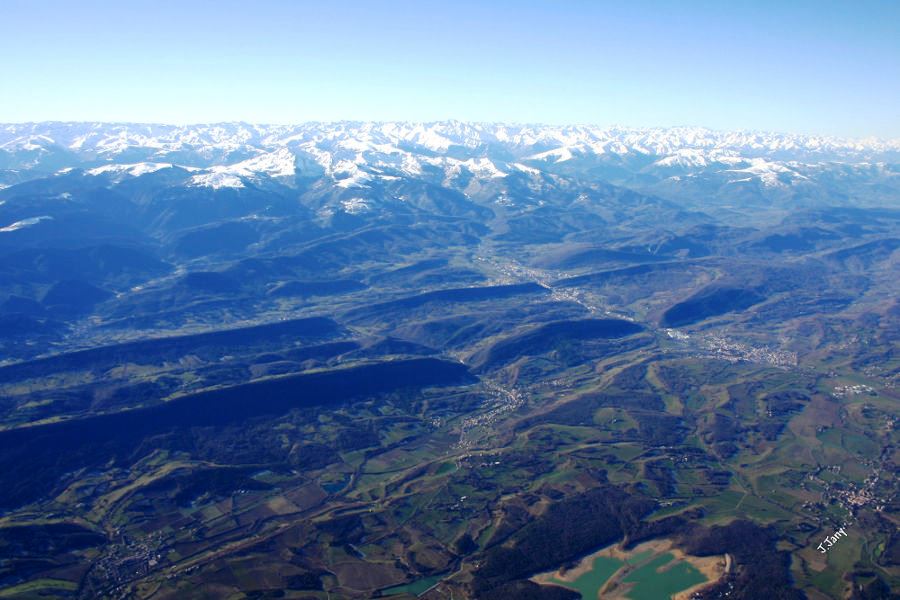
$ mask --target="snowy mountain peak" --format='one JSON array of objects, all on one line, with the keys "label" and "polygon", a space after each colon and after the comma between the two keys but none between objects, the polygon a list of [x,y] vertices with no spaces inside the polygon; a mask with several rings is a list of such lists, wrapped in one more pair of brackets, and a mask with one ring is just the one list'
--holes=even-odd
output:
[{"label": "snowy mountain peak", "polygon": [[282,147],[310,143],[319,147],[336,146],[359,152],[374,150],[384,152],[387,147],[416,147],[443,154],[455,147],[473,149],[492,144],[501,144],[519,150],[522,155],[576,148],[599,154],[606,152],[637,153],[666,156],[687,148],[700,151],[729,150],[745,155],[761,155],[783,153],[818,155],[854,155],[900,152],[900,140],[852,140],[823,136],[740,131],[732,132],[693,127],[651,128],[607,128],[584,126],[549,126],[469,123],[447,121],[430,123],[391,122],[383,123],[308,123],[293,125],[250,125],[243,123],[228,123],[180,126],[149,124],[62,123],[55,122],[0,125],[0,151],[57,149],[102,156],[118,154],[134,148],[149,149],[161,154],[185,150],[214,149],[223,154],[254,148],[271,151]]},{"label": "snowy mountain peak", "polygon": [[[523,125],[445,121],[429,123],[403,122],[347,122],[286,125],[252,125],[244,123],[185,125],[74,123],[50,122],[0,125],[0,187],[70,169],[83,169],[89,176],[103,176],[115,183],[175,166],[190,172],[170,183],[219,189],[266,185],[297,187],[300,180],[321,180],[338,189],[377,189],[399,178],[417,180],[469,193],[499,185],[511,175],[580,177],[585,172],[607,173],[609,183],[664,196],[698,192],[685,182],[731,196],[748,187],[772,190],[815,188],[816,181],[839,168],[846,181],[858,176],[894,186],[900,154],[900,141],[864,140],[758,132],[727,132],[694,127],[641,128]],[[491,185],[471,186],[473,181]]]}]

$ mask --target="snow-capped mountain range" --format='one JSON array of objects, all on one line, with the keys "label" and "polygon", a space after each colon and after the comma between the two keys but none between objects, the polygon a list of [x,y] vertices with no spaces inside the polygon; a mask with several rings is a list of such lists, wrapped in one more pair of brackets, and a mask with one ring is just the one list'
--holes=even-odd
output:
[{"label": "snow-capped mountain range", "polygon": [[168,169],[181,169],[183,185],[217,189],[256,186],[273,182],[290,187],[302,180],[327,180],[340,189],[370,188],[373,182],[412,178],[462,190],[476,182],[504,179],[513,175],[539,179],[555,175],[580,178],[586,175],[639,191],[683,200],[699,193],[726,201],[748,195],[848,194],[852,183],[892,192],[897,185],[900,140],[848,140],[829,137],[758,132],[727,132],[691,127],[657,128],[615,128],[490,124],[450,121],[431,123],[389,122],[306,123],[295,125],[255,125],[240,123],[177,126],[165,125],[48,122],[0,125],[0,186],[81,170],[86,174],[116,182]]},{"label": "snow-capped mountain range", "polygon": [[564,155],[561,149],[621,154],[632,152],[661,156],[683,155],[692,151],[706,153],[729,152],[757,155],[784,153],[831,155],[860,155],[900,151],[900,140],[850,140],[831,137],[744,131],[726,132],[694,127],[638,128],[488,124],[447,121],[431,123],[394,122],[364,122],[308,123],[293,125],[256,125],[244,123],[228,123],[197,125],[124,124],[49,122],[0,125],[0,148],[5,150],[46,148],[55,145],[77,152],[114,156],[134,148],[149,148],[161,153],[203,148],[234,152],[248,147],[273,149],[286,146],[341,144],[345,148],[389,150],[400,145],[418,146],[436,152],[444,152],[455,145],[473,149],[483,145],[499,144],[526,152],[545,145],[546,151]]}]

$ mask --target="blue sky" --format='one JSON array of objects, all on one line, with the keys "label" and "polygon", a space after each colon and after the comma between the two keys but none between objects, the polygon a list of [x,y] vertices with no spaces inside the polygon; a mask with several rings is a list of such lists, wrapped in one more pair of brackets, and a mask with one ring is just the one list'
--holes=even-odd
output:
[{"label": "blue sky", "polygon": [[900,1],[843,1],[667,2],[537,1],[347,1],[0,0],[0,52],[4,57],[0,92],[0,121],[61,120],[103,120],[183,123],[234,120],[275,123],[311,120],[433,120],[449,118],[484,121],[613,124],[629,126],[702,125],[720,129],[759,129],[854,136],[900,137]]}]

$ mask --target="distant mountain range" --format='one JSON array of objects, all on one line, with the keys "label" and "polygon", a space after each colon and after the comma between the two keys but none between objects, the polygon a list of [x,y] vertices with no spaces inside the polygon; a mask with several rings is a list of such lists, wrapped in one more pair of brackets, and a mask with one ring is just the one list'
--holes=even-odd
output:
[{"label": "distant mountain range", "polygon": [[[727,204],[836,202],[876,200],[897,191],[900,140],[846,140],[828,137],[756,132],[723,132],[687,127],[642,129],[488,124],[449,121],[433,123],[308,123],[296,125],[254,125],[243,123],[176,126],[169,125],[48,122],[0,125],[0,186],[6,187],[32,179],[76,173],[114,183],[165,171],[166,184],[219,189],[274,186],[308,188],[311,180],[345,190],[361,190],[402,180],[420,180],[473,195],[494,180],[520,179],[528,186],[552,185],[554,176],[598,179],[645,193],[686,200],[696,205],[714,201]],[[354,197],[337,207],[355,214],[367,210],[372,202]],[[499,193],[496,202],[507,201]]]}]

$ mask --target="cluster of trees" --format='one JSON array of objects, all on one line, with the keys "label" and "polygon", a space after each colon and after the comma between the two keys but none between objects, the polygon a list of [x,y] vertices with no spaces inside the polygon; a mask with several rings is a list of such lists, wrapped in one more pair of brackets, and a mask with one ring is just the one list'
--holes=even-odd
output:
[{"label": "cluster of trees", "polygon": [[[653,509],[655,502],[642,496],[632,495],[618,487],[605,485],[565,499],[553,504],[542,514],[534,518],[510,536],[504,544],[490,547],[485,551],[481,566],[476,573],[474,586],[477,597],[488,597],[489,593],[508,588],[513,582],[576,559],[588,552],[621,539],[626,531],[634,528],[641,519]],[[518,591],[524,585],[516,582],[515,586]]]},{"label": "cluster of trees", "polygon": [[76,560],[75,555],[67,553],[104,544],[107,540],[104,534],[74,523],[44,523],[29,525],[17,525],[0,528],[0,568],[0,587],[13,586],[53,566],[60,566]]},{"label": "cluster of trees", "polygon": [[158,494],[167,494],[178,506],[186,506],[196,499],[203,496],[216,497],[224,496],[238,489],[257,490],[264,490],[271,489],[270,485],[252,478],[254,467],[221,467],[217,468],[200,469],[185,473],[178,473],[156,480],[143,488],[142,493],[147,496]]},{"label": "cluster of trees", "polygon": [[702,593],[701,598],[707,600],[727,597],[731,600],[752,600],[762,598],[770,600],[801,600],[805,597],[803,593],[793,588],[789,570],[790,564],[790,553],[776,549],[777,534],[769,528],[765,528],[747,520],[737,520],[725,526],[708,528],[694,527],[684,533],[682,544],[687,553],[698,556],[722,555],[729,552],[734,558],[737,566],[733,573]]}]

